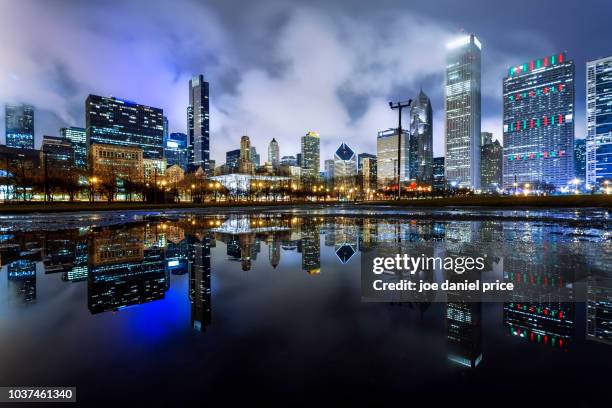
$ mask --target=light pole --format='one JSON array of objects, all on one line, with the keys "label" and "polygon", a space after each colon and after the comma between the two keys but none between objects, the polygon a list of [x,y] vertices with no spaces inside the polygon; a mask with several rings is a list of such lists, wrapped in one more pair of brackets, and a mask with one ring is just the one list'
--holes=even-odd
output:
[{"label": "light pole", "polygon": [[397,172],[397,182],[398,190],[397,199],[399,200],[401,197],[401,189],[400,185],[401,179],[401,150],[402,128],[402,108],[410,107],[412,100],[410,99],[407,101],[401,101],[394,103],[389,101],[389,106],[392,110],[397,109],[398,111],[398,156],[397,163],[398,161]]}]

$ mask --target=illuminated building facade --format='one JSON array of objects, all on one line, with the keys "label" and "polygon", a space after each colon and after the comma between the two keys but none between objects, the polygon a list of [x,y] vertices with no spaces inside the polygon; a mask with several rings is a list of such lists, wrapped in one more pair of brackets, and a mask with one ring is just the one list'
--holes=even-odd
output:
[{"label": "illuminated building facade", "polygon": [[209,104],[209,83],[204,80],[203,75],[200,74],[189,81],[189,104],[187,109],[189,144],[190,152],[189,164],[194,167],[202,167],[204,172],[208,175],[211,170],[210,165],[210,146],[209,123],[209,115],[210,111]]},{"label": "illuminated building facade", "polygon": [[165,140],[164,153],[168,166],[177,165],[181,167],[185,171],[187,171],[188,167],[189,152],[188,137],[185,133],[171,133]]},{"label": "illuminated building facade", "polygon": [[5,124],[6,146],[9,147],[30,149],[34,149],[35,145],[34,134],[34,108],[29,105],[13,105],[7,104],[5,107]]},{"label": "illuminated building facade", "polygon": [[[379,187],[384,187],[393,184],[397,184],[397,165],[398,157],[400,157],[400,182],[409,181],[409,131],[403,129],[401,134],[400,146],[398,146],[398,135],[397,129],[389,129],[387,130],[378,132],[377,139],[377,179]],[[400,154],[398,155],[398,147],[400,148]]]},{"label": "illuminated building facade", "polygon": [[492,133],[483,132],[483,137],[481,141],[481,189],[487,191],[495,191],[502,188],[503,162],[503,149],[498,140],[492,141]]},{"label": "illuminated building facade", "polygon": [[278,168],[280,164],[280,158],[279,145],[277,141],[276,141],[274,137],[269,144],[268,149],[268,162],[271,163],[274,169]]},{"label": "illuminated building facade", "polygon": [[68,170],[74,167],[74,160],[75,152],[72,144],[69,139],[64,138],[44,135],[41,150],[42,161],[47,169],[51,169]]},{"label": "illuminated building facade", "polygon": [[433,114],[430,100],[426,94],[421,90],[413,104],[410,111],[410,130],[409,155],[410,179],[420,183],[431,184],[433,176],[432,174],[433,160]]},{"label": "illuminated building facade", "polygon": [[104,175],[113,175],[117,177],[129,177],[135,181],[144,180],[144,173],[143,150],[136,147],[129,147],[112,145],[94,144],[90,150],[90,162],[92,166],[93,176]]},{"label": "illuminated building facade", "polygon": [[586,182],[586,139],[575,139],[574,144],[574,177],[582,183]]},{"label": "illuminated building facade", "polygon": [[301,174],[302,178],[318,178],[320,170],[320,134],[310,131],[305,135],[301,137],[301,155],[302,159],[300,165],[302,169]]},{"label": "illuminated building facade", "polygon": [[459,38],[447,45],[447,52],[445,82],[445,172],[447,181],[452,185],[474,189],[480,189],[480,159],[481,107],[481,43],[473,33]]},{"label": "illuminated building facade", "polygon": [[344,143],[343,142],[335,152],[334,157],[334,178],[340,178],[344,179],[356,176],[357,174],[357,158],[355,153],[349,146]]},{"label": "illuminated building facade", "polygon": [[612,183],[612,56],[587,62],[587,99],[586,103],[587,119],[587,148],[586,181],[588,187],[601,187],[605,182]]},{"label": "illuminated building facade", "polygon": [[442,155],[442,157],[437,157],[433,159],[433,190],[444,190],[446,187],[445,171],[444,168],[445,163],[445,159]]},{"label": "illuminated building facade", "polygon": [[574,61],[568,60],[565,53],[561,53],[547,56],[510,68],[507,76],[503,81],[503,147],[504,151],[503,166],[503,188],[508,189],[514,188],[514,182],[520,185],[531,183],[536,189],[538,185],[551,185],[558,189],[567,186],[574,176],[573,150],[574,140]]},{"label": "illuminated building facade", "polygon": [[99,144],[112,145],[123,147],[134,147],[142,149],[144,158],[159,159],[163,158],[164,150],[163,141],[163,109],[151,107],[112,97],[104,97],[90,94],[86,100],[86,131],[89,145]]},{"label": "illuminated building facade", "polygon": [[84,128],[76,127],[66,127],[60,129],[60,137],[70,140],[72,144],[74,151],[74,163],[77,168],[84,169],[87,167],[87,148],[88,150],[86,131]]}]

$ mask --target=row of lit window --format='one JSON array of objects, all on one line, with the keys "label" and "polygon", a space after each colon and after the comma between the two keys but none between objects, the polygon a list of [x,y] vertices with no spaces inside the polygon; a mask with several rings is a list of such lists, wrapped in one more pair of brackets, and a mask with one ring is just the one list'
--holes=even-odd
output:
[{"label": "row of lit window", "polygon": [[565,84],[557,84],[559,85],[547,86],[528,91],[512,94],[508,96],[508,101],[516,101],[530,97],[535,97],[539,96],[543,94],[546,95],[550,93],[561,92],[567,89]]},{"label": "row of lit window", "polygon": [[530,153],[524,154],[508,155],[508,161],[529,160],[545,158],[552,158],[563,157],[567,154],[565,150],[558,151],[552,151],[546,152]]},{"label": "row of lit window", "polygon": [[571,123],[573,119],[573,115],[571,114],[564,115],[562,114],[557,115],[545,116],[541,118],[537,118],[525,119],[521,121],[511,122],[507,124],[504,124],[504,133],[514,132],[529,129],[539,128],[542,126],[546,126],[558,124],[559,125],[565,123]]}]

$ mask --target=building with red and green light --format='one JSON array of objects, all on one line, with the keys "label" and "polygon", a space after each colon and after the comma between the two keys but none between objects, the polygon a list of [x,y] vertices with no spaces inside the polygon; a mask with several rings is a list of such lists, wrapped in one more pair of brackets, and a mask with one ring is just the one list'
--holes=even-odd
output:
[{"label": "building with red and green light", "polygon": [[574,80],[575,70],[573,61],[567,59],[565,53],[551,55],[509,68],[507,77],[503,80],[503,142],[504,147],[503,166],[503,185],[505,189],[516,189],[529,184],[535,188],[540,185],[551,185],[558,189],[568,187],[574,178],[573,163],[574,121]]}]

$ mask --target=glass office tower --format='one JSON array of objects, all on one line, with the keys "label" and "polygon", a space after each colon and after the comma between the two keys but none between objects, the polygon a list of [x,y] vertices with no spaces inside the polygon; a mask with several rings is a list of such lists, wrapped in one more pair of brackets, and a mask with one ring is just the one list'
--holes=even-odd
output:
[{"label": "glass office tower", "polygon": [[445,80],[445,172],[447,181],[453,185],[475,189],[480,189],[480,169],[481,97],[481,44],[474,34],[470,34],[457,39],[447,45],[447,60]]},{"label": "glass office tower", "polygon": [[74,163],[76,167],[81,168],[87,168],[87,159],[88,150],[86,133],[86,129],[78,127],[69,127],[65,128],[60,128],[60,136],[71,141],[74,149]]},{"label": "glass office tower", "polygon": [[86,100],[86,128],[88,144],[107,144],[111,145],[142,148],[145,159],[162,159],[164,151],[163,140],[163,109],[151,107],[112,97],[104,97],[90,94]]},{"label": "glass office tower", "polygon": [[607,183],[612,186],[612,56],[587,62],[587,94],[586,109],[587,113],[586,180],[588,188],[598,188]]},{"label": "glass office tower", "polygon": [[574,178],[573,161],[574,129],[574,62],[567,59],[565,53],[561,53],[547,56],[510,68],[507,76],[503,81],[503,145],[504,149],[503,178],[504,189],[520,188],[529,183],[533,189],[565,189]]},{"label": "glass office tower", "polygon": [[5,124],[6,146],[10,147],[19,148],[34,149],[34,110],[32,106],[28,105],[13,105],[7,104],[5,107]]},{"label": "glass office tower", "polygon": [[210,149],[209,126],[209,83],[204,80],[203,75],[200,74],[189,81],[189,104],[187,112],[188,120],[188,130],[190,150],[190,165],[195,168],[201,166],[205,173],[209,174],[213,169],[210,168]]}]

